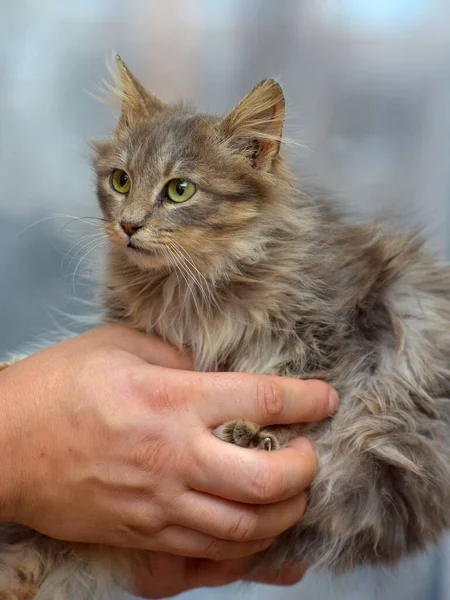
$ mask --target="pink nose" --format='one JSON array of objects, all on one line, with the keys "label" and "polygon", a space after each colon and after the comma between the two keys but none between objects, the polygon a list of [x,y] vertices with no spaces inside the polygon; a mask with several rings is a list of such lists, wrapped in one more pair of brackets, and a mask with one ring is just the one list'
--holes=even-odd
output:
[{"label": "pink nose", "polygon": [[121,227],[126,234],[131,237],[134,233],[136,233],[141,227],[142,226],[134,223],[121,221],[120,223]]}]

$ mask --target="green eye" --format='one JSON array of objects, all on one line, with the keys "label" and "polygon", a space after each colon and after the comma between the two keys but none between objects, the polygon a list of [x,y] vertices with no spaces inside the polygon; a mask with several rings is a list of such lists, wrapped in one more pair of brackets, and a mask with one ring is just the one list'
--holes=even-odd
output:
[{"label": "green eye", "polygon": [[111,179],[111,185],[118,193],[122,194],[126,194],[130,191],[131,183],[130,177],[128,175],[124,170],[117,169],[112,172]]},{"label": "green eye", "polygon": [[187,180],[181,179],[174,179],[167,184],[166,194],[169,199],[175,202],[181,203],[189,199],[193,196],[196,191],[195,185],[191,182]]}]

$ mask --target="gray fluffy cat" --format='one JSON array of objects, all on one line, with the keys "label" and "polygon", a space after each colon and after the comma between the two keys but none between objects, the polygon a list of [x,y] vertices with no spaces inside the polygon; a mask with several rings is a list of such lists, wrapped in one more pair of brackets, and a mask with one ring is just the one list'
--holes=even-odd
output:
[{"label": "gray fluffy cat", "polygon": [[[148,92],[118,58],[121,116],[110,139],[94,143],[98,195],[110,241],[103,290],[107,319],[158,334],[180,348],[192,353],[198,370],[222,369],[324,379],[334,386],[340,395],[340,408],[332,418],[318,424],[264,428],[244,421],[223,424],[216,432],[222,439],[245,446],[275,450],[300,433],[312,439],[319,461],[319,473],[309,491],[309,503],[303,521],[255,559],[255,568],[301,559],[342,572],[362,564],[391,564],[437,540],[450,523],[449,393],[450,389],[450,268],[437,265],[413,234],[392,234],[381,224],[348,225],[330,205],[299,190],[279,154],[284,115],[284,98],[280,86],[272,80],[262,81],[233,111],[223,118],[199,114],[182,105],[167,105]],[[10,582],[0,597],[72,600],[107,597],[112,583],[123,584],[137,553],[58,542],[16,526],[10,526],[0,557]],[[44,556],[45,569],[40,570],[30,596],[20,595],[29,571]],[[74,572],[84,583],[75,585]]]}]

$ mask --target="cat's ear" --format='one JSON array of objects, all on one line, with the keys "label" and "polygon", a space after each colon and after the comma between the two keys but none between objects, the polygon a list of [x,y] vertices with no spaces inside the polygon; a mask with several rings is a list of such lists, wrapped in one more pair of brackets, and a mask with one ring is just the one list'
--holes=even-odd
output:
[{"label": "cat's ear", "polygon": [[251,161],[254,167],[260,169],[269,169],[279,153],[283,126],[285,118],[285,103],[283,91],[280,86],[275,80],[269,79],[261,81],[223,120],[221,126],[226,135],[235,139]]},{"label": "cat's ear", "polygon": [[133,73],[128,68],[119,55],[116,55],[116,60],[118,72],[118,78],[117,82],[120,89],[119,93],[121,100],[121,113],[118,125],[118,129],[128,127],[137,120],[152,118],[156,113],[161,112],[164,108],[164,103],[148,91],[144,87]]}]

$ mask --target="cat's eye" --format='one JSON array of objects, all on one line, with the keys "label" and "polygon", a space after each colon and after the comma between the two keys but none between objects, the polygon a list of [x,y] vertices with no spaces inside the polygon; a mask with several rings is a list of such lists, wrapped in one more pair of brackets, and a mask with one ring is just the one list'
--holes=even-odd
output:
[{"label": "cat's eye", "polygon": [[170,181],[167,185],[166,190],[166,196],[172,201],[180,203],[184,202],[192,197],[196,191],[196,188],[194,184],[188,180],[182,179],[175,179]]},{"label": "cat's eye", "polygon": [[130,178],[128,174],[124,171],[119,169],[117,169],[112,172],[111,179],[111,184],[114,190],[121,194],[128,194],[130,190],[131,184]]}]

